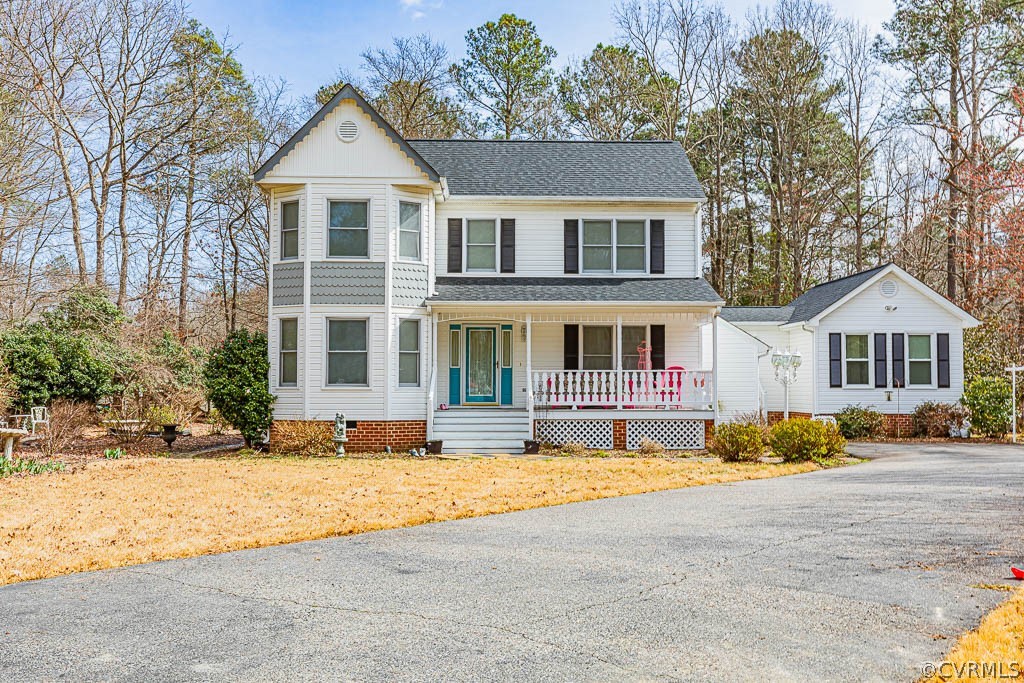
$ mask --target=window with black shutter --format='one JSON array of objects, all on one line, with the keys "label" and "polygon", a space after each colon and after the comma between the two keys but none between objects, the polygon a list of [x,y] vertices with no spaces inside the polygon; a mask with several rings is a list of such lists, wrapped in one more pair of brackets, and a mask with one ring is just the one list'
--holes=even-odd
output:
[{"label": "window with black shutter", "polygon": [[500,240],[500,272],[505,273],[515,273],[515,251],[516,239],[515,234],[516,226],[515,219],[501,219]]},{"label": "window with black shutter", "polygon": [[886,388],[888,383],[887,362],[887,338],[885,333],[875,333],[874,339],[875,388]]},{"label": "window with black shutter", "polygon": [[579,370],[579,326],[575,324],[564,324],[564,337],[563,366],[565,370]]},{"label": "window with black shutter", "polygon": [[901,333],[894,333],[892,336],[892,377],[893,387],[898,388],[904,388],[906,385],[905,370],[905,336]]},{"label": "window with black shutter", "polygon": [[462,218],[448,218],[448,225],[447,273],[462,273],[463,222]]},{"label": "window with black shutter", "polygon": [[949,333],[939,333],[936,335],[937,355],[937,384],[939,388],[950,388],[950,364]]},{"label": "window with black shutter", "polygon": [[651,361],[652,369],[657,370],[661,370],[665,369],[665,325],[650,325]]},{"label": "window with black shutter", "polygon": [[579,272],[579,224],[578,219],[564,219],[564,272],[567,274],[574,274]]},{"label": "window with black shutter", "polygon": [[842,387],[842,335],[839,333],[829,333],[829,387]]},{"label": "window with black shutter", "polygon": [[665,221],[661,219],[650,220],[650,237],[651,241],[650,260],[650,272],[653,274],[665,274]]}]

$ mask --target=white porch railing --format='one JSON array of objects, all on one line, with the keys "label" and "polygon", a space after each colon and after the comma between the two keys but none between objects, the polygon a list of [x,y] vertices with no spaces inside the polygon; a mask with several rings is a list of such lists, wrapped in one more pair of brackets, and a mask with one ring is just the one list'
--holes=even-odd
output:
[{"label": "white porch railing", "polygon": [[536,406],[557,407],[621,407],[625,409],[667,408],[710,409],[713,401],[712,375],[710,371],[654,370],[625,370],[621,371],[611,370],[579,370],[575,371],[538,371],[532,373],[531,391],[533,402]]}]

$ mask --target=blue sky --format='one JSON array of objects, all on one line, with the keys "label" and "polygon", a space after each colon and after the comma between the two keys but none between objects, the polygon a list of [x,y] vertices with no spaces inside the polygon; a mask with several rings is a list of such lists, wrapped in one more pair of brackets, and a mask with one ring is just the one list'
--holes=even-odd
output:
[{"label": "blue sky", "polygon": [[[312,95],[319,86],[332,79],[340,66],[354,73],[360,64],[359,54],[367,47],[389,45],[392,36],[425,33],[446,44],[456,58],[463,53],[465,31],[510,11],[535,23],[543,40],[558,49],[558,64],[562,66],[569,57],[587,55],[596,43],[613,41],[615,33],[611,15],[614,0],[336,0],[332,3],[313,0],[191,0],[191,13],[219,36],[230,34],[229,42],[238,46],[237,55],[249,73],[284,78],[291,86],[294,97]],[[833,1],[838,15],[858,19],[877,32],[892,12],[892,0]],[[756,0],[724,0],[724,7],[736,19],[757,6]]]}]

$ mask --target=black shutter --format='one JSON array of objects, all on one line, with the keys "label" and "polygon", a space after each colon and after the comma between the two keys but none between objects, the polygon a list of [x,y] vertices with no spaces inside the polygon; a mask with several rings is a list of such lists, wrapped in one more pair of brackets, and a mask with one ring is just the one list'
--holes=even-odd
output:
[{"label": "black shutter", "polygon": [[579,273],[579,248],[578,219],[564,219],[564,273]]},{"label": "black shutter", "polygon": [[842,387],[842,357],[841,353],[842,337],[841,333],[830,333],[829,336],[829,387]]},{"label": "black shutter", "polygon": [[939,388],[950,388],[950,365],[949,342],[949,333],[938,333],[936,337],[938,362],[937,363],[937,379]]},{"label": "black shutter", "polygon": [[448,240],[447,273],[458,273],[462,272],[462,254],[463,220],[460,218],[448,218]]},{"label": "black shutter", "polygon": [[564,339],[563,366],[565,370],[579,370],[579,326],[574,324],[564,324]]},{"label": "black shutter", "polygon": [[657,370],[661,370],[665,369],[665,325],[650,325],[651,363],[651,369]]},{"label": "black shutter", "polygon": [[655,274],[664,274],[665,270],[665,221],[661,219],[650,221],[650,237],[651,241],[650,260],[650,273]]},{"label": "black shutter", "polygon": [[887,371],[886,334],[877,332],[874,336],[874,352],[875,388],[886,388],[888,383]]},{"label": "black shutter", "polygon": [[515,219],[501,219],[501,232],[500,236],[501,258],[500,272],[505,273],[515,273]]},{"label": "black shutter", "polygon": [[905,338],[903,333],[894,333],[892,336],[892,375],[893,387],[897,388],[901,388],[905,387],[905,363],[904,344]]}]

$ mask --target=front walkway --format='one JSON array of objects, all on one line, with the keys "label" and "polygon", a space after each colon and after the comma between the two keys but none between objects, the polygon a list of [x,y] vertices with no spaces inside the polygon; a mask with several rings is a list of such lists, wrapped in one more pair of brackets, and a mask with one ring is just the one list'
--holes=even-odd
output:
[{"label": "front walkway", "polygon": [[1024,448],[922,446],[914,453],[850,467],[762,481],[696,488],[605,500],[27,583],[1,587],[0,680],[49,678],[163,680],[581,680],[916,680],[921,662],[936,660],[1006,594],[973,586],[1004,582],[1009,564],[1024,557]]}]

